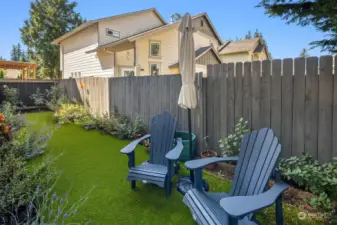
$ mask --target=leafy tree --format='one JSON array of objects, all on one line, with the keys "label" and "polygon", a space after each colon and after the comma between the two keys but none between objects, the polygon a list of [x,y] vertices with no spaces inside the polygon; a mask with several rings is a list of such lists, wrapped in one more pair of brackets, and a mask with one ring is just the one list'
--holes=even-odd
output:
[{"label": "leafy tree", "polygon": [[322,51],[328,51],[332,53],[337,53],[337,7],[336,0],[296,0],[298,1],[290,0],[260,0],[259,6],[265,8],[265,12],[272,17],[280,17],[288,23],[288,24],[293,23],[303,26],[313,25],[318,30],[327,33],[324,39],[311,42],[310,45],[313,47],[320,47]]},{"label": "leafy tree", "polygon": [[304,47],[301,51],[299,56],[302,57],[304,57],[305,58],[310,56],[307,49],[305,48]]},{"label": "leafy tree", "polygon": [[0,60],[5,61],[7,60],[3,57],[1,56],[0,56]]},{"label": "leafy tree", "polygon": [[59,57],[59,46],[53,45],[51,43],[52,41],[75,28],[84,22],[79,13],[75,12],[76,2],[71,2],[68,0],[35,0],[31,2],[29,14],[30,14],[30,18],[24,21],[24,26],[20,29],[21,33],[21,37],[24,43],[28,48],[29,59],[30,58],[39,64],[39,76],[43,77],[44,76],[52,78],[58,78],[60,74],[59,69],[60,60]]}]

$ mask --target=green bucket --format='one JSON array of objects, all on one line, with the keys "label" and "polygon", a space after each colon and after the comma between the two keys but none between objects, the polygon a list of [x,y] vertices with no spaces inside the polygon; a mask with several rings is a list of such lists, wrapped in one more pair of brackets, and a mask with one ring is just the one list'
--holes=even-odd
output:
[{"label": "green bucket", "polygon": [[[181,138],[183,141],[183,150],[180,156],[179,161],[184,162],[185,162],[191,159],[189,148],[189,132],[182,131],[179,131],[175,132],[175,138]],[[195,157],[196,154],[196,135],[192,133],[192,150]]]}]

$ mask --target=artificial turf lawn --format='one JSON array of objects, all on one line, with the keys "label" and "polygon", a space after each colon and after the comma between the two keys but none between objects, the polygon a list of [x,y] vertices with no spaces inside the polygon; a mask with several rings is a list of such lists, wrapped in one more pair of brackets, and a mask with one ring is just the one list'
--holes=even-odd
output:
[{"label": "artificial turf lawn", "polygon": [[[154,185],[149,184],[145,185],[137,181],[137,191],[130,190],[130,183],[126,181],[128,169],[127,164],[127,157],[118,152],[129,143],[107,135],[103,135],[96,131],[86,131],[81,127],[77,125],[65,125],[60,127],[56,126],[52,123],[52,114],[48,112],[38,113],[27,114],[27,119],[32,122],[35,127],[55,126],[55,130],[49,143],[46,155],[57,156],[63,154],[55,162],[56,169],[63,172],[55,187],[55,191],[59,194],[67,193],[70,188],[69,203],[75,202],[92,188],[96,186],[90,195],[88,200],[79,210],[77,215],[73,218],[69,218],[69,222],[79,222],[82,224],[90,220],[92,224],[116,224],[120,225],[135,224],[154,224],[158,225],[175,224],[179,224],[190,225],[195,224],[189,210],[182,202],[182,195],[177,192],[174,185],[171,196],[167,199],[164,190]],[[209,174],[205,174],[205,179],[210,183],[211,191],[228,191],[230,187],[230,182]],[[286,224],[319,224],[309,220],[301,221],[297,219],[297,214],[298,210],[294,208],[286,207],[285,212],[285,216]],[[262,220],[263,224],[275,224],[274,210],[272,209],[259,214],[258,218]],[[142,147],[137,147],[136,152],[136,162],[139,163],[148,159],[149,155]],[[179,176],[183,175],[187,171],[182,169]]]}]

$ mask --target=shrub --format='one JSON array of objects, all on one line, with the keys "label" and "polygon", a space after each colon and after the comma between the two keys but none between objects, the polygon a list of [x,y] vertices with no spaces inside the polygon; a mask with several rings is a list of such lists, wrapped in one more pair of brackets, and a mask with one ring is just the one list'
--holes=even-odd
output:
[{"label": "shrub", "polygon": [[82,124],[84,120],[85,121],[89,119],[90,119],[91,116],[89,112],[83,105],[76,104],[72,104],[66,103],[68,104],[61,104],[60,108],[54,113],[54,117],[57,123],[62,124],[71,124],[69,123]]},{"label": "shrub", "polygon": [[239,122],[236,124],[234,133],[232,134],[231,134],[225,138],[219,140],[219,146],[224,156],[234,156],[239,155],[240,150],[240,146],[241,140],[245,133],[249,131],[249,129],[247,127],[248,121],[244,121],[243,118],[240,118]]},{"label": "shrub", "polygon": [[[25,215],[24,211],[32,200],[32,197],[37,186],[42,190],[45,190],[48,186],[48,181],[54,175],[50,165],[51,161],[45,159],[40,165],[33,168],[28,168],[26,165],[25,160],[20,149],[16,149],[13,144],[7,143],[0,145],[0,159],[1,157],[0,169],[0,218],[6,221],[10,221],[13,214],[20,214],[20,219],[25,220]],[[15,212],[16,206],[20,203],[21,207],[19,212]],[[11,222],[5,223],[6,224],[12,224]]]},{"label": "shrub", "polygon": [[281,159],[279,165],[280,170],[282,174],[286,179],[294,181],[298,185],[303,188],[318,196],[310,199],[309,203],[313,206],[328,214],[331,219],[337,215],[333,215],[334,201],[337,201],[337,158],[335,158],[330,162],[322,164],[315,160],[314,160],[312,156],[308,154],[303,154],[301,157],[295,156],[285,159]]},{"label": "shrub", "polygon": [[10,103],[12,107],[16,107],[23,104],[19,101],[19,91],[15,88],[10,87],[6,85],[3,85],[3,89],[4,99],[5,97],[4,103]]},{"label": "shrub", "polygon": [[50,110],[55,111],[59,108],[60,108],[62,104],[66,104],[70,102],[69,101],[64,94],[63,90],[57,85],[53,85],[49,90],[47,88],[46,93],[47,100],[46,101],[46,105]]},{"label": "shrub", "polygon": [[45,149],[47,146],[48,142],[50,139],[53,132],[52,129],[37,130],[33,130],[29,128],[26,127],[21,129],[17,132],[14,135],[12,142],[13,146],[17,149],[24,152],[22,152],[22,153],[27,160],[43,154]]},{"label": "shrub", "polygon": [[117,117],[116,131],[112,134],[117,136],[121,139],[129,139],[131,140],[139,137],[142,136],[147,133],[147,127],[143,120],[141,120],[138,118],[133,122],[128,119],[127,117],[118,115],[120,116]]},{"label": "shrub", "polygon": [[[71,187],[68,192],[62,195],[60,195],[53,191],[55,186],[58,181],[59,175],[55,180],[53,185],[49,185],[51,186],[45,190],[41,190],[40,186],[37,186],[27,206],[23,206],[21,201],[17,204],[15,209],[9,220],[16,221],[12,224],[19,225],[19,224],[26,225],[30,224],[43,225],[47,225],[68,224],[67,222],[71,223],[72,217],[76,216],[79,209],[87,200],[90,196],[95,187],[91,188],[88,193],[83,196],[81,196],[79,200],[69,206],[68,195],[69,197]],[[24,223],[20,223],[22,215],[22,210],[26,214],[24,215],[25,219]],[[88,221],[84,224],[89,224],[90,221]]]},{"label": "shrub", "polygon": [[38,106],[44,106],[46,104],[45,95],[42,93],[41,93],[39,88],[37,88],[35,93],[30,96],[30,100],[31,99],[33,100],[35,105]]}]

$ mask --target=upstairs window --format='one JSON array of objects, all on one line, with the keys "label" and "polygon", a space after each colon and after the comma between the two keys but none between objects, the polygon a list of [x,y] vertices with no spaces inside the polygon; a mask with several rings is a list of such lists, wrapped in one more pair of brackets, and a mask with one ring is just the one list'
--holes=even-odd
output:
[{"label": "upstairs window", "polygon": [[106,28],[106,35],[109,36],[117,38],[121,37],[120,36],[120,32],[112,30],[113,29]]},{"label": "upstairs window", "polygon": [[200,20],[200,26],[203,27],[204,25],[204,21],[202,20]]},{"label": "upstairs window", "polygon": [[150,41],[150,56],[153,57],[160,57],[160,49],[161,51],[160,46],[161,48],[160,43],[159,41],[158,41]]}]

